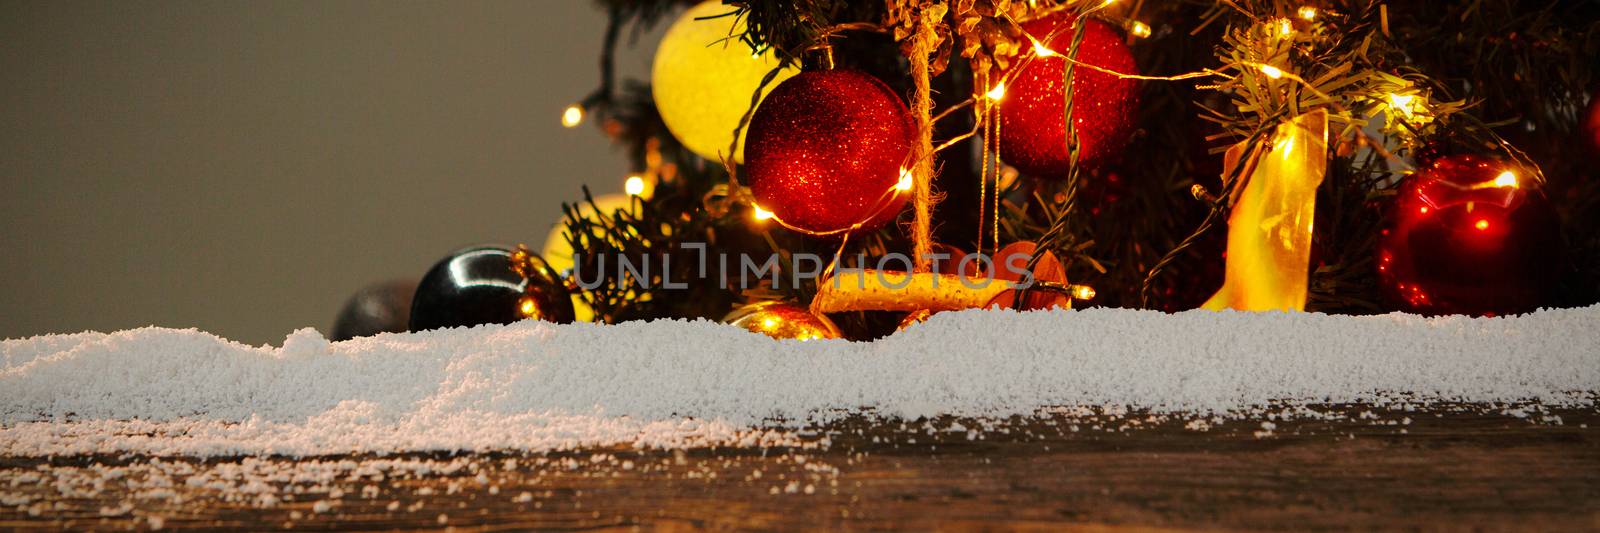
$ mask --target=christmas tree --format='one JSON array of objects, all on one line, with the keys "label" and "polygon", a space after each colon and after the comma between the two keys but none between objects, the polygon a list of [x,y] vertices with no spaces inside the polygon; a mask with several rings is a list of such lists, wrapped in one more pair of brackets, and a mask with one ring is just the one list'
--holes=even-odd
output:
[{"label": "christmas tree", "polygon": [[[1600,153],[1595,67],[1600,50],[1600,6],[1592,2],[1289,2],[1270,0],[1181,1],[843,0],[685,2],[604,0],[609,17],[597,89],[561,113],[565,125],[594,124],[625,150],[636,172],[627,178],[627,195],[573,198],[542,253],[502,253],[540,293],[523,295],[508,316],[608,322],[661,318],[722,318],[782,337],[878,338],[940,311],[972,307],[1300,310],[1344,314],[1384,313],[1502,315],[1600,302],[1600,186],[1590,164]],[[622,34],[669,23],[650,82],[616,79],[612,66]],[[964,279],[1007,282],[976,289]],[[570,293],[574,309],[550,291]]]}]

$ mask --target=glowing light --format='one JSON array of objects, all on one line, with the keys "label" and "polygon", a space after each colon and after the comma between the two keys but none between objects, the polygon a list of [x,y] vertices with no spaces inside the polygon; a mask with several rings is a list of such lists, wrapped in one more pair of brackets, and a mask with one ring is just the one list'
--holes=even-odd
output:
[{"label": "glowing light", "polygon": [[1006,88],[1004,82],[1002,81],[984,95],[989,99],[993,101],[997,101],[1002,99],[1006,92]]},{"label": "glowing light", "polygon": [[1298,16],[1307,21],[1311,21],[1315,19],[1318,13],[1317,8],[1310,6],[1304,6],[1298,9]]},{"label": "glowing light", "polygon": [[764,221],[773,218],[774,214],[762,208],[758,205],[752,204],[753,210],[753,216],[756,221]]},{"label": "glowing light", "polygon": [[631,196],[639,196],[643,194],[645,190],[645,181],[640,175],[630,175],[625,182],[624,189],[627,194]]},{"label": "glowing light", "polygon": [[1507,170],[1498,175],[1493,182],[1493,186],[1500,187],[1518,188],[1519,185],[1517,177],[1512,171]]},{"label": "glowing light", "polygon": [[1035,54],[1039,57],[1052,57],[1058,54],[1036,39],[1030,38],[1032,41]]},{"label": "glowing light", "polygon": [[1391,108],[1398,110],[1407,117],[1414,115],[1412,106],[1416,98],[1416,95],[1403,95],[1395,93],[1390,93],[1388,98]]},{"label": "glowing light", "polygon": [[564,110],[561,118],[561,122],[564,127],[572,128],[582,123],[584,116],[584,110],[579,104],[574,104],[569,106]]},{"label": "glowing light", "polygon": [[1293,26],[1290,20],[1286,18],[1278,19],[1278,32],[1280,37],[1287,37],[1293,34],[1294,30]]},{"label": "glowing light", "polygon": [[1400,118],[1412,123],[1426,123],[1432,120],[1427,104],[1427,98],[1413,92],[1408,94],[1396,93],[1390,93],[1387,97],[1388,107],[1399,114]]},{"label": "glowing light", "polygon": [[1489,226],[1489,222],[1485,219],[1479,219],[1473,226],[1480,231],[1487,230]]},{"label": "glowing light", "polygon": [[913,183],[913,175],[908,169],[902,168],[900,170],[899,179],[894,188],[899,191],[908,191],[912,189]]},{"label": "glowing light", "polygon": [[540,314],[535,301],[530,297],[522,297],[519,304],[519,311],[522,316],[532,318],[539,317]]},{"label": "glowing light", "polygon": [[1427,214],[1430,210],[1427,206],[1423,206],[1419,208],[1419,212],[1422,214]]},{"label": "glowing light", "polygon": [[1515,189],[1520,188],[1519,178],[1512,170],[1506,170],[1497,175],[1494,179],[1481,182],[1465,188],[1467,190],[1478,190],[1490,188],[1508,188]]},{"label": "glowing light", "polygon": [[1133,21],[1131,26],[1130,33],[1136,37],[1143,38],[1149,37],[1151,34],[1151,28],[1145,23],[1138,21]]},{"label": "glowing light", "polygon": [[1093,299],[1096,295],[1096,291],[1091,287],[1084,285],[1071,285],[1069,288],[1070,295],[1073,299],[1080,300],[1088,300]]},{"label": "glowing light", "polygon": [[1260,65],[1259,68],[1266,76],[1272,79],[1279,79],[1284,76],[1284,72],[1279,68],[1269,65]]}]

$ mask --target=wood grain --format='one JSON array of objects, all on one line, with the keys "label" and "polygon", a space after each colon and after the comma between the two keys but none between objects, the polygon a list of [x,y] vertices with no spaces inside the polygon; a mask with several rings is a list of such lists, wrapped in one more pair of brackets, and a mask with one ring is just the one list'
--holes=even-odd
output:
[{"label": "wood grain", "polygon": [[[266,506],[186,480],[205,471],[215,474],[257,459],[163,460],[195,471],[173,479],[175,495],[140,497],[138,475],[109,480],[91,497],[65,497],[52,483],[111,465],[150,464],[150,457],[0,458],[0,493],[30,498],[28,504],[0,506],[0,528],[198,528],[391,529],[452,527],[485,530],[629,528],[668,529],[1059,529],[1066,525],[1090,529],[1385,529],[1600,530],[1600,415],[1595,408],[1542,409],[1527,417],[1507,408],[1444,406],[1418,411],[1353,406],[1328,408],[1342,419],[1285,421],[1233,420],[1198,432],[1189,421],[1140,414],[1051,414],[993,422],[947,419],[884,423],[855,418],[820,429],[811,442],[828,439],[825,449],[726,448],[679,451],[614,448],[547,453],[413,454],[401,458],[457,466],[444,472],[392,471],[381,481],[350,476],[353,466],[382,459],[371,457],[270,458],[263,464],[284,469],[345,461],[337,480],[273,482],[278,491],[295,499]],[[987,431],[964,431],[988,423]]]}]

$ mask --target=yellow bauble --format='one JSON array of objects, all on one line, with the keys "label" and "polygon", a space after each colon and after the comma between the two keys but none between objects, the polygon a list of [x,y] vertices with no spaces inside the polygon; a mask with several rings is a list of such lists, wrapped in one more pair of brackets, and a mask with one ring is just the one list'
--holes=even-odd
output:
[{"label": "yellow bauble", "polygon": [[[566,225],[564,217],[557,221],[547,236],[540,254],[551,268],[567,277],[574,265],[573,250],[565,235]],[[585,219],[593,219],[597,208],[599,212],[609,216],[617,210],[628,210],[632,208],[632,197],[625,194],[610,194],[595,197],[593,207],[586,201],[578,203],[579,215]],[[583,302],[576,293],[572,297],[576,320],[583,322],[593,321],[594,315],[593,309]]]},{"label": "yellow bauble", "polygon": [[[757,57],[739,38],[745,31],[744,19],[729,15],[737,8],[723,5],[717,0],[708,0],[688,10],[668,29],[659,46],[654,61],[652,77],[654,99],[661,117],[673,135],[692,151],[712,161],[720,161],[719,153],[726,153],[733,139],[733,131],[746,111],[751,107],[751,97],[765,75],[779,64],[770,49]],[[788,68],[781,72],[764,90],[763,97],[781,82],[796,73],[796,69]],[[743,162],[743,134],[741,130],[739,153],[734,155],[735,162]]]},{"label": "yellow bauble", "polygon": [[804,340],[841,338],[842,334],[836,325],[825,316],[811,313],[806,307],[790,303],[777,301],[766,301],[743,306],[735,310],[724,318],[723,322],[752,332],[761,333],[777,339],[793,339]]}]

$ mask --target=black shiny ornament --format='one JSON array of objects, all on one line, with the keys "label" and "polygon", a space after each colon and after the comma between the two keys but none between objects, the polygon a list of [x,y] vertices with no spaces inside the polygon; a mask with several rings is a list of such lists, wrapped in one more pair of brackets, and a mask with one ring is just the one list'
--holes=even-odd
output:
[{"label": "black shiny ornament", "polygon": [[331,340],[340,341],[387,332],[407,332],[411,304],[418,284],[413,280],[390,280],[369,285],[354,293],[347,301],[337,317],[331,332]]},{"label": "black shiny ornament", "polygon": [[476,246],[453,253],[432,267],[419,284],[411,308],[409,327],[412,332],[441,328],[510,323],[529,318],[567,324],[574,320],[574,311],[568,291],[554,271],[539,256],[519,247],[515,250],[497,246]]}]

